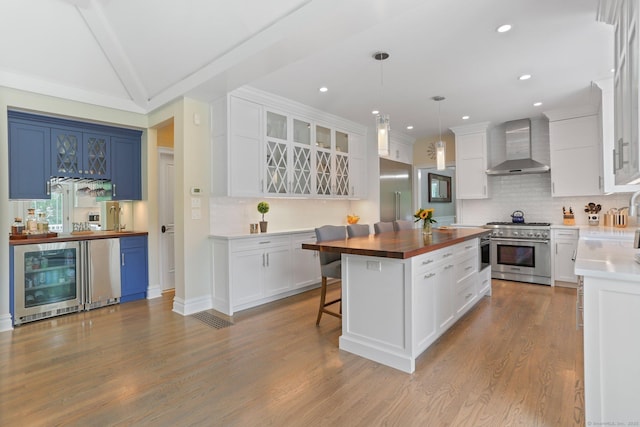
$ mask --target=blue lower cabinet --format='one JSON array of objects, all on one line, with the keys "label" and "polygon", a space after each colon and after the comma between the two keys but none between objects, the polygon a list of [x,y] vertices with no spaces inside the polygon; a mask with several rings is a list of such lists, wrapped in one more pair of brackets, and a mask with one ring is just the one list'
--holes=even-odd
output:
[{"label": "blue lower cabinet", "polygon": [[147,236],[120,237],[121,265],[121,288],[122,292],[121,299],[121,303],[147,298],[148,278],[148,263]]}]

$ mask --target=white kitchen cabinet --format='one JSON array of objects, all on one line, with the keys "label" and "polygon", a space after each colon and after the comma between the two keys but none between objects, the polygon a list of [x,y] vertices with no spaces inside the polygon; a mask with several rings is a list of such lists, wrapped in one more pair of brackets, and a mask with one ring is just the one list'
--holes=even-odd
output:
[{"label": "white kitchen cabinet", "polygon": [[554,249],[554,256],[553,260],[554,266],[554,281],[559,281],[573,283],[577,283],[578,279],[574,273],[575,261],[574,261],[578,243],[579,233],[579,229],[554,229],[552,233],[552,242]]},{"label": "white kitchen cabinet", "polygon": [[366,198],[368,193],[368,182],[366,172],[366,149],[363,135],[355,134],[350,134],[350,160],[349,158],[350,174],[349,174],[351,190],[350,196],[356,199]]},{"label": "white kitchen cabinet", "polygon": [[435,306],[436,325],[439,332],[447,329],[455,322],[455,302],[454,285],[455,281],[454,274],[454,265],[452,260],[441,264],[432,272],[436,274],[435,298],[437,302]]},{"label": "white kitchen cabinet", "polygon": [[488,166],[487,153],[487,131],[489,123],[485,122],[474,125],[451,128],[455,135],[456,159],[456,199],[481,199],[488,198],[487,179],[486,171]]},{"label": "white kitchen cabinet", "polygon": [[211,241],[213,262],[213,308],[228,315],[233,315],[234,312],[256,306],[308,290],[318,286],[320,279],[319,261],[315,252],[301,249],[301,242],[315,242],[315,234],[311,232],[298,232],[267,233],[256,235],[224,236],[213,236]]},{"label": "white kitchen cabinet", "polygon": [[242,98],[228,95],[212,103],[212,191],[214,195],[237,197],[259,197],[263,195],[262,185],[263,181],[262,116],[262,107],[258,104]]},{"label": "white kitchen cabinet", "polygon": [[212,103],[212,193],[217,196],[250,197],[358,198],[366,196],[366,152],[364,144],[367,129],[348,121],[255,89],[246,87],[237,90]]},{"label": "white kitchen cabinet", "polygon": [[413,332],[414,341],[419,348],[426,348],[429,344],[435,340],[438,329],[438,322],[436,316],[437,307],[434,303],[439,300],[436,294],[436,290],[439,283],[443,280],[442,268],[434,268],[415,275],[413,280],[414,284],[414,293],[415,305],[426,309],[416,311],[415,316],[415,326]]},{"label": "white kitchen cabinet", "polygon": [[597,19],[615,26],[614,61],[615,65],[613,87],[614,107],[614,131],[613,164],[616,185],[635,184],[640,183],[640,149],[638,136],[640,123],[638,114],[640,55],[638,28],[640,9],[636,0],[624,0],[615,2],[605,2],[599,7]]},{"label": "white kitchen cabinet", "polygon": [[415,139],[399,134],[391,132],[390,134],[389,149],[389,156],[380,156],[382,157],[391,160],[407,164],[413,164],[413,146]]},{"label": "white kitchen cabinet", "polygon": [[491,282],[491,268],[489,265],[479,272],[477,284],[478,289],[477,293],[479,297],[486,295],[490,297],[492,293]]},{"label": "white kitchen cabinet", "polygon": [[589,196],[602,194],[602,186],[603,182],[599,120],[597,115],[593,114],[571,117],[572,112],[565,112],[556,111],[544,113],[549,119],[551,173],[552,187],[552,196],[557,197]]},{"label": "white kitchen cabinet", "polygon": [[584,276],[584,361],[585,383],[585,417],[588,424],[597,425],[613,424],[617,425],[634,424],[640,419],[640,387],[638,363],[640,359],[640,343],[635,326],[640,324],[640,287],[639,282]]},{"label": "white kitchen cabinet", "polygon": [[302,249],[301,245],[304,243],[315,243],[317,239],[314,232],[307,233],[295,234],[291,236],[291,253],[292,289],[296,289],[301,287],[320,282],[321,278],[319,255],[318,251],[314,251]]}]

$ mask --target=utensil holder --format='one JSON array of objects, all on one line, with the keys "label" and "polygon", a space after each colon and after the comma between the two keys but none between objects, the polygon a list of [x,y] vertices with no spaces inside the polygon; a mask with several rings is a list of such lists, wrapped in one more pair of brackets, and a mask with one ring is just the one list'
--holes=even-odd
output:
[{"label": "utensil holder", "polygon": [[616,214],[615,216],[614,214],[614,219],[613,223],[614,227],[619,228],[624,228],[627,226],[628,222],[628,216],[625,214]]},{"label": "utensil holder", "polygon": [[589,214],[588,215],[588,224],[592,226],[598,226],[599,224],[599,214],[591,213]]}]

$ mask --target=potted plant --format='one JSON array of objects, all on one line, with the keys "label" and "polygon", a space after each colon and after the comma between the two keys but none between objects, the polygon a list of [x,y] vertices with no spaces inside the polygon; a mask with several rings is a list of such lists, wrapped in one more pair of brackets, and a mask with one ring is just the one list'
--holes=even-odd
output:
[{"label": "potted plant", "polygon": [[264,219],[264,214],[268,213],[269,211],[269,204],[263,201],[258,203],[257,208],[258,212],[262,214],[262,221],[259,222],[260,226],[260,231],[263,233],[267,232],[267,224],[268,224]]},{"label": "potted plant", "polygon": [[421,208],[413,215],[416,219],[415,222],[423,221],[423,235],[432,235],[432,224],[437,222],[433,217],[434,212],[434,208],[429,208],[425,209]]}]

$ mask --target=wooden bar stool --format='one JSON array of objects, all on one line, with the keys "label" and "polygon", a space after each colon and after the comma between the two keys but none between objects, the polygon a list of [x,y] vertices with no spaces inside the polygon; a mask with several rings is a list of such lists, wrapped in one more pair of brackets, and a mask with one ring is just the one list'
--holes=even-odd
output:
[{"label": "wooden bar stool", "polygon": [[[340,312],[328,310],[327,307],[337,303],[341,303],[341,297],[328,302],[326,301],[327,279],[330,278],[341,279],[341,255],[338,253],[333,253],[320,251],[319,254],[322,280],[321,283],[321,291],[319,309],[317,317],[316,325],[319,325],[322,314],[325,313],[340,318],[342,318],[340,305]],[[318,243],[325,241],[338,240],[345,239],[346,235],[346,231],[344,226],[326,225],[315,229],[316,237]]]}]

